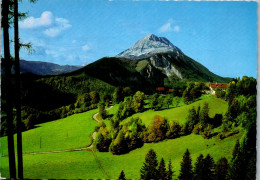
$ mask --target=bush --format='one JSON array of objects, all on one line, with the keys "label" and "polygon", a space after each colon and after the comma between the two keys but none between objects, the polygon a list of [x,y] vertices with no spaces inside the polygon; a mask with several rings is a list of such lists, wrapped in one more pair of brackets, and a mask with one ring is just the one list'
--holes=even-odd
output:
[{"label": "bush", "polygon": [[108,132],[107,128],[101,127],[98,132],[96,136],[96,138],[94,142],[94,144],[97,150],[101,152],[107,152],[109,149],[109,147],[111,143],[111,137],[109,133]]},{"label": "bush", "polygon": [[199,124],[195,125],[195,126],[193,130],[193,133],[196,134],[202,134],[202,133],[204,130],[204,126],[200,124]]},{"label": "bush", "polygon": [[166,134],[168,129],[168,125],[167,120],[162,117],[158,115],[156,115],[155,114],[153,123],[151,124],[150,125],[148,129],[145,134],[144,141],[147,142],[157,142],[162,140],[166,138]]},{"label": "bush", "polygon": [[175,138],[180,136],[181,135],[181,131],[182,127],[178,122],[179,121],[170,121],[169,124],[169,128],[166,135],[168,138]]}]

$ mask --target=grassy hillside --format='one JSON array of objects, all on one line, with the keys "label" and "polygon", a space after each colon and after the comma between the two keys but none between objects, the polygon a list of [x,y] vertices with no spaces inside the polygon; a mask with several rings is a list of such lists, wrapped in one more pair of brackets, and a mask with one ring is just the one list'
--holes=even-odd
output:
[{"label": "grassy hillside", "polygon": [[[62,119],[50,122],[37,125],[37,127],[33,129],[23,132],[23,153],[34,152],[44,152],[58,150],[70,149],[88,146],[91,142],[89,137],[94,131],[97,122],[92,119],[93,114],[99,111],[97,110],[92,110],[87,112],[73,115]],[[1,146],[1,155],[5,155],[8,153],[7,146],[7,136],[0,138]],[[16,146],[16,134],[15,136],[15,148]],[[41,140],[41,145],[39,144]]]},{"label": "grassy hillside", "polygon": [[[178,175],[180,167],[180,162],[184,153],[187,148],[189,149],[194,163],[200,154],[206,155],[207,153],[211,154],[215,161],[224,156],[229,160],[231,159],[232,151],[236,141],[243,135],[240,133],[220,141],[215,137],[208,140],[202,138],[202,136],[193,134],[175,139],[167,140],[157,143],[145,143],[143,147],[134,150],[125,155],[113,155],[109,152],[104,153],[96,152],[95,155],[90,151],[70,152],[47,154],[24,155],[24,170],[25,178],[42,179],[42,178],[55,179],[59,178],[63,179],[108,178],[118,178],[120,171],[124,170],[127,178],[133,178],[138,179],[140,175],[140,169],[144,161],[144,158],[149,149],[153,148],[156,152],[158,156],[158,160],[162,157],[166,160],[166,164],[170,158],[176,175]],[[93,133],[94,129],[97,124],[91,117],[99,110],[94,110],[70,116],[66,118],[51,122],[41,124],[36,128],[23,133],[23,152],[42,152],[77,148],[87,146],[90,142],[89,136]],[[183,123],[185,122],[186,114],[191,107],[201,105],[205,102],[209,103],[211,117],[216,113],[224,113],[227,107],[226,101],[210,96],[189,105],[185,105],[181,107],[169,109],[161,111],[147,111],[133,116],[140,116],[147,126],[153,119],[153,115],[158,114],[164,116],[170,120],[176,119]],[[8,177],[8,157],[1,157],[0,170],[3,177]],[[0,138],[1,144],[1,155],[7,153],[6,137]],[[115,105],[112,109],[108,110],[109,114],[114,114],[119,106]],[[41,149],[40,146],[40,137],[41,139]]]},{"label": "grassy hillside", "polygon": [[[40,179],[44,178],[53,179],[82,179],[91,178],[95,179],[108,178],[112,178],[117,179],[121,171],[124,170],[127,178],[140,179],[140,168],[142,167],[146,153],[152,148],[155,150],[158,156],[158,160],[163,157],[166,161],[167,165],[170,158],[176,175],[179,175],[180,164],[183,155],[187,147],[191,153],[193,163],[195,162],[197,157],[202,153],[204,155],[210,153],[214,159],[216,161],[224,156],[230,161],[232,154],[232,150],[235,144],[236,140],[240,138],[242,134],[238,134],[220,141],[218,141],[214,138],[207,140],[198,135],[191,134],[180,138],[170,140],[166,140],[162,142],[146,144],[141,148],[134,150],[127,154],[115,156],[108,152],[104,153],[96,152],[96,154],[98,161],[94,158],[93,154],[89,151],[73,152],[57,153],[51,154],[29,155],[24,155],[24,177],[27,178]],[[4,177],[8,176],[8,157],[1,157],[1,172]],[[104,175],[104,170],[106,174],[107,172],[108,176]]]},{"label": "grassy hillside", "polygon": [[143,123],[147,126],[154,120],[154,115],[159,115],[168,119],[169,120],[176,120],[180,123],[183,124],[186,122],[186,118],[189,110],[194,106],[196,110],[200,105],[202,107],[206,101],[209,105],[209,116],[213,118],[216,114],[224,114],[227,110],[228,106],[227,102],[214,96],[204,96],[202,99],[195,102],[191,104],[175,108],[172,108],[160,111],[149,110],[142,113],[138,113],[133,115],[134,116],[129,117],[125,120],[122,122],[126,122],[128,121],[133,117],[138,117],[142,119]]}]

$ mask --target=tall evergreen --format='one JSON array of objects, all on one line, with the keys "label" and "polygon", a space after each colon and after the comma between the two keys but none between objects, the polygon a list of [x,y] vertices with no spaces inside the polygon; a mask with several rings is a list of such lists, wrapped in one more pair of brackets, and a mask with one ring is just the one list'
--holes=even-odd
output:
[{"label": "tall evergreen", "polygon": [[200,115],[200,121],[203,125],[207,125],[205,124],[209,123],[209,107],[207,102],[205,102],[203,107],[202,108]]},{"label": "tall evergreen", "polygon": [[18,167],[18,177],[19,179],[23,179],[23,164],[22,145],[22,129],[23,127],[21,119],[21,102],[20,83],[20,67],[19,48],[19,37],[18,18],[18,0],[14,0],[14,37],[15,41],[14,45],[15,55],[15,67],[16,91],[16,111],[17,131],[17,147]]},{"label": "tall evergreen", "polygon": [[235,146],[233,150],[232,155],[233,156],[232,159],[233,161],[237,156],[239,151],[240,143],[239,145],[239,140],[237,140]]},{"label": "tall evergreen", "polygon": [[125,175],[123,170],[122,170],[118,179],[121,180],[126,180]]},{"label": "tall evergreen", "polygon": [[189,150],[187,149],[183,157],[181,164],[181,168],[179,178],[179,180],[189,180],[193,179],[192,161]]},{"label": "tall evergreen", "polygon": [[229,165],[227,160],[225,157],[220,159],[219,160],[216,165],[215,172],[215,179],[218,180],[227,180],[228,178],[228,173]]},{"label": "tall evergreen", "polygon": [[10,56],[9,31],[9,14],[10,2],[9,0],[6,0],[2,1],[2,19],[1,23],[3,30],[4,59],[2,62],[2,67],[3,65],[5,71],[3,80],[2,85],[2,93],[4,97],[5,95],[6,101],[6,107],[5,107],[7,111],[6,113],[7,117],[7,136],[8,146],[9,166],[9,171],[10,179],[16,179],[16,175],[15,154],[14,148],[13,125],[13,111],[12,102],[11,104],[13,93],[12,95],[11,74],[11,70],[12,64]]},{"label": "tall evergreen", "polygon": [[172,171],[172,167],[171,160],[169,160],[168,169],[168,171],[166,173],[166,180],[172,180],[173,178],[174,172]]},{"label": "tall evergreen", "polygon": [[162,158],[159,165],[158,169],[159,177],[158,175],[159,179],[166,179],[167,174],[166,173],[165,162],[163,158]]},{"label": "tall evergreen", "polygon": [[201,180],[204,176],[204,158],[202,154],[197,158],[196,164],[195,162],[194,173],[194,180]]},{"label": "tall evergreen", "polygon": [[213,180],[214,178],[215,164],[213,159],[209,154],[205,157],[204,162],[204,179],[207,180]]},{"label": "tall evergreen", "polygon": [[154,179],[158,178],[158,172],[157,167],[158,165],[157,156],[154,150],[152,149],[150,149],[145,158],[145,160],[144,164],[141,169],[140,171],[141,173],[141,177],[139,178],[147,180]]}]

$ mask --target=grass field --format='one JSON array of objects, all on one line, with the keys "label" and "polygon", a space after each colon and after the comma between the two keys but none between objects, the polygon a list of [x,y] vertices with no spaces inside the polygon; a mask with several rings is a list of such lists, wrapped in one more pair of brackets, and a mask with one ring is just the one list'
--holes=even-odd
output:
[{"label": "grass field", "polygon": [[[22,133],[23,149],[23,153],[34,152],[42,152],[58,150],[70,149],[82,147],[89,145],[91,141],[89,137],[94,131],[97,122],[92,119],[93,114],[99,111],[95,109],[90,111],[78,114],[75,114],[66,118],[49,122],[37,125],[37,127],[33,129],[26,131]],[[7,155],[7,137],[0,138],[1,146],[1,155]],[[14,137],[16,143],[16,134]]]},{"label": "grass field", "polygon": [[[140,179],[140,169],[143,164],[146,153],[152,148],[154,149],[158,157],[158,162],[163,156],[167,165],[170,158],[175,172],[175,176],[179,174],[180,164],[183,155],[187,148],[188,148],[191,153],[193,164],[201,153],[206,156],[209,152],[213,157],[215,161],[224,156],[229,160],[231,159],[232,151],[237,139],[241,137],[241,133],[230,137],[218,142],[215,137],[208,140],[204,139],[199,135],[195,135],[193,134],[175,139],[162,141],[164,142],[146,144],[141,148],[134,150],[127,154],[117,156],[107,152],[106,153],[96,152],[97,157],[101,165],[109,176],[108,177],[104,174],[99,165],[90,151],[72,152],[57,153],[51,154],[29,155],[24,155],[24,170],[25,178],[41,179],[45,178],[52,179],[79,179],[94,178],[98,179],[105,178],[117,178],[123,169],[127,178]],[[4,177],[8,176],[8,157],[1,157],[1,172]]]},{"label": "grass field", "polygon": [[227,110],[228,106],[227,102],[214,96],[203,96],[201,99],[191,104],[182,106],[180,107],[167,109],[159,111],[150,110],[140,113],[134,114],[133,116],[126,118],[123,122],[123,123],[128,121],[133,117],[139,117],[146,126],[150,126],[149,125],[154,119],[154,115],[159,115],[168,119],[169,120],[176,120],[183,125],[186,121],[187,114],[190,109],[194,106],[196,110],[200,105],[202,109],[202,107],[206,101],[209,105],[209,116],[213,118],[215,114],[224,114]]},{"label": "grass field", "polygon": [[[215,161],[224,156],[229,160],[231,159],[232,151],[236,141],[242,136],[242,132],[233,136],[220,141],[214,137],[208,140],[202,138],[202,136],[193,134],[175,139],[167,140],[157,143],[146,143],[142,148],[136,149],[124,155],[113,155],[109,152],[102,153],[97,151],[95,157],[91,151],[69,152],[46,154],[28,155],[24,155],[24,177],[30,179],[41,179],[45,178],[52,179],[81,179],[94,178],[98,179],[105,178],[117,178],[123,169],[127,178],[140,179],[140,169],[143,164],[145,156],[151,147],[155,150],[158,156],[158,162],[162,156],[168,165],[169,158],[171,159],[176,176],[179,174],[180,164],[183,155],[187,148],[189,149],[194,163],[201,152],[205,156],[208,152],[212,155]],[[78,114],[62,119],[38,125],[39,127],[30,130],[23,133],[23,152],[42,152],[58,150],[70,149],[87,146],[90,142],[89,135],[93,133],[97,122],[92,119],[92,116],[99,111],[96,109],[84,113]],[[211,117],[217,113],[224,113],[227,108],[227,103],[220,99],[211,96],[209,97],[204,97],[200,100],[194,103],[180,107],[168,109],[160,111],[153,111],[149,110],[144,112],[133,115],[141,118],[146,125],[149,125],[155,115],[157,114],[167,118],[169,120],[177,120],[184,124],[188,110],[194,106],[202,106],[205,101],[209,103],[210,113]],[[2,177],[8,177],[8,157],[1,157],[0,170]],[[0,138],[1,144],[1,154],[7,154],[6,137]],[[118,108],[116,104],[113,108],[108,110],[109,114],[114,114]],[[41,139],[41,149],[40,146],[40,137]]]}]

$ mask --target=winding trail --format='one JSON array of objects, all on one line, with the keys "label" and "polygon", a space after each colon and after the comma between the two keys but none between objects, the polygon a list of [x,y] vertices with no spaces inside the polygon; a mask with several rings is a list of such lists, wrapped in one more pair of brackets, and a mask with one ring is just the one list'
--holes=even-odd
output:
[{"label": "winding trail", "polygon": [[[23,155],[32,155],[43,154],[60,153],[67,152],[84,151],[91,151],[99,167],[104,175],[109,179],[111,179],[111,178],[106,172],[98,158],[94,150],[93,141],[94,140],[95,140],[97,132],[95,130],[92,135],[92,140],[91,144],[85,147],[73,149],[60,150],[44,152],[37,152],[23,153]],[[97,115],[100,113],[95,113],[92,118],[99,123],[100,123],[100,121],[97,117]],[[8,155],[1,155],[0,157],[8,157]],[[110,106],[110,107],[105,110],[108,110],[110,109],[114,106]]]},{"label": "winding trail", "polygon": [[[93,146],[93,141],[92,142],[90,145],[84,147],[73,149],[58,150],[54,151],[40,152],[35,152],[23,153],[23,155],[32,155],[43,154],[58,153],[69,152],[80,151],[87,150],[91,149],[92,152]],[[97,113],[93,115],[93,119],[99,123],[100,121],[99,119],[98,121],[97,115],[100,113]],[[96,137],[97,132],[95,132],[97,131],[93,132],[92,136],[93,140],[95,139]],[[0,155],[0,157],[8,157],[8,155]],[[105,110],[108,110],[110,109],[114,106],[110,106],[110,107]]]}]

